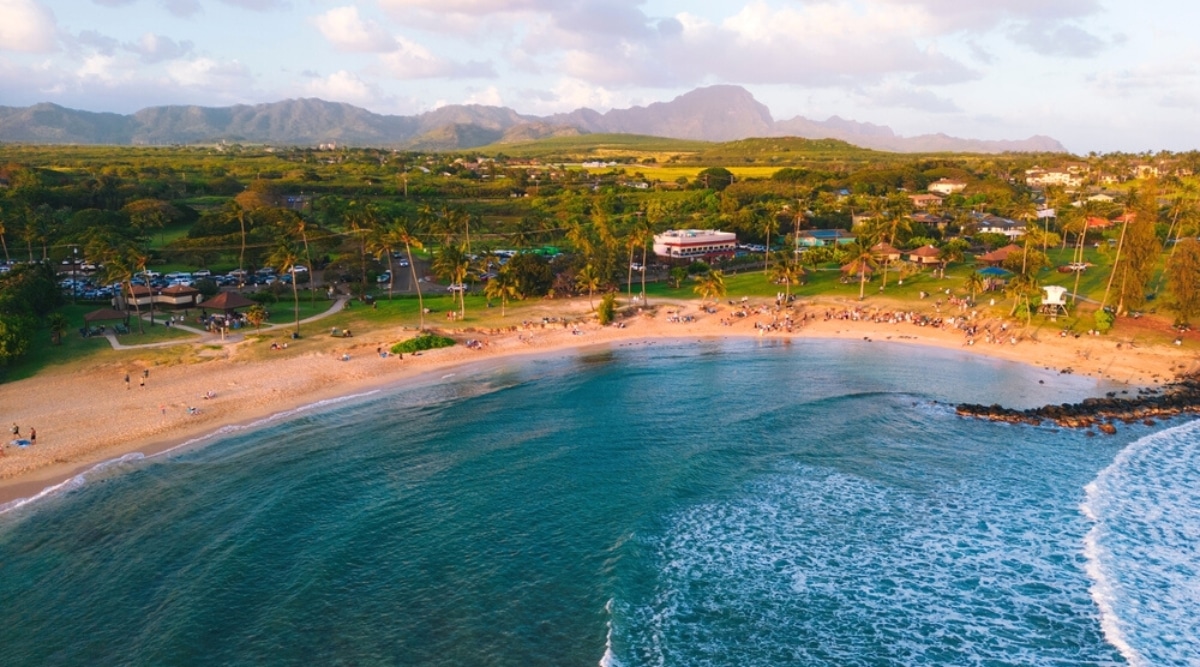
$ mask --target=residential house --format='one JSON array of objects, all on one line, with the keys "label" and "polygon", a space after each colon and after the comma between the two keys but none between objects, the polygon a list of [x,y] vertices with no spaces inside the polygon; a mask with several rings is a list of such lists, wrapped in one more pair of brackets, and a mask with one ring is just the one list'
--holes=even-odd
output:
[{"label": "residential house", "polygon": [[901,256],[901,252],[890,244],[886,242],[881,242],[871,247],[871,253],[877,261],[892,262],[900,261]]},{"label": "residential house", "polygon": [[1008,256],[1014,252],[1023,252],[1022,248],[1014,244],[1010,244],[991,252],[977,256],[977,261],[981,262],[990,266],[999,266],[1006,260]]},{"label": "residential house", "polygon": [[1058,186],[1069,187],[1080,187],[1083,183],[1083,176],[1065,169],[1045,169],[1035,168],[1026,171],[1025,184],[1032,187]]},{"label": "residential house", "polygon": [[930,192],[946,196],[961,192],[966,188],[967,184],[965,181],[943,178],[928,185],[926,189]]},{"label": "residential house", "polygon": [[992,215],[983,215],[981,216],[975,216],[978,226],[978,232],[985,233],[1003,234],[1010,239],[1015,239],[1023,236],[1026,232],[1026,227],[1025,223]]},{"label": "residential house", "polygon": [[916,194],[908,196],[912,202],[914,207],[918,209],[925,209],[931,207],[938,207],[942,202],[942,198],[934,194]]},{"label": "residential house", "polygon": [[935,265],[940,263],[940,250],[934,246],[930,245],[926,245],[909,252],[907,256],[907,260],[919,266],[926,266]]}]

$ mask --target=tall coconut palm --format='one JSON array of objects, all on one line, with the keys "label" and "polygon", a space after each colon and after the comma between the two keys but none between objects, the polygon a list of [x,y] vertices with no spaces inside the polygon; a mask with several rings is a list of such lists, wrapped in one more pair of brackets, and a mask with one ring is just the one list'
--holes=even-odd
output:
[{"label": "tall coconut palm", "polygon": [[84,247],[84,255],[87,260],[103,268],[103,276],[106,283],[118,283],[125,294],[132,298],[139,332],[144,333],[143,321],[140,316],[140,306],[137,298],[133,296],[132,278],[135,274],[134,261],[137,249],[127,241],[109,233],[98,232],[91,235]]},{"label": "tall coconut palm", "polygon": [[292,269],[300,262],[302,250],[291,240],[284,237],[278,240],[267,259],[268,264],[277,268],[283,275],[291,274],[292,278],[290,281],[293,293],[295,325],[295,334],[298,338],[300,328],[300,324],[298,304],[298,293],[296,277]]},{"label": "tall coconut palm", "polygon": [[395,274],[392,261],[393,253],[398,249],[402,242],[397,232],[395,222],[387,222],[373,228],[367,233],[367,250],[380,259],[385,259],[387,264],[388,284],[388,301],[393,300]]},{"label": "tall coconut palm", "polygon": [[416,265],[412,255],[412,248],[422,249],[423,245],[417,235],[419,220],[415,223],[405,218],[399,218],[392,221],[392,226],[397,239],[404,245],[407,259],[409,264],[411,279],[416,291],[418,298],[419,328],[424,331],[424,315],[423,298],[419,279],[416,270]]},{"label": "tall coconut palm", "polygon": [[521,298],[517,281],[511,270],[504,266],[485,284],[485,294],[488,299],[499,299],[501,303],[501,316],[505,317],[507,302],[511,299]]},{"label": "tall coconut palm", "polygon": [[764,235],[764,274],[769,273],[769,264],[771,243],[778,225],[778,220],[773,214],[759,215],[759,223]]},{"label": "tall coconut palm", "polygon": [[368,253],[367,244],[371,231],[377,227],[381,219],[377,207],[371,202],[355,200],[350,202],[345,219],[350,231],[356,239],[360,257],[360,281],[365,290],[367,280],[366,259]]},{"label": "tall coconut palm", "polygon": [[1032,314],[1034,306],[1033,299],[1041,293],[1041,286],[1036,276],[1024,274],[1018,274],[1009,282],[1008,289],[1014,300],[1014,305],[1010,315],[1015,315],[1023,302],[1026,307],[1026,313],[1027,325],[1031,323]]},{"label": "tall coconut palm", "polygon": [[859,236],[854,242],[845,247],[850,258],[844,269],[852,274],[857,274],[860,279],[860,301],[865,298],[865,284],[868,276],[878,264],[871,249],[871,238]]},{"label": "tall coconut palm", "polygon": [[[315,292],[312,281],[313,277],[311,272],[313,268],[308,237],[308,233],[312,224],[300,213],[289,211],[283,220],[284,224],[284,233],[300,239],[304,253],[305,265],[309,270],[310,302],[315,304]],[[292,276],[295,281],[296,276]]]},{"label": "tall coconut palm", "polygon": [[456,290],[460,304],[460,316],[465,318],[465,285],[471,269],[471,263],[469,258],[462,247],[455,245],[450,245],[439,249],[434,261],[434,270],[442,277],[448,279],[451,283],[461,288]]},{"label": "tall coconut palm", "polygon": [[576,275],[575,279],[576,287],[579,291],[587,291],[589,302],[589,310],[594,310],[593,295],[600,287],[601,279],[599,272],[593,265],[589,263],[582,268]]},{"label": "tall coconut palm", "polygon": [[773,271],[774,281],[782,283],[785,287],[785,294],[784,305],[790,301],[791,291],[791,286],[802,282],[806,272],[804,268],[796,261],[779,261]]}]

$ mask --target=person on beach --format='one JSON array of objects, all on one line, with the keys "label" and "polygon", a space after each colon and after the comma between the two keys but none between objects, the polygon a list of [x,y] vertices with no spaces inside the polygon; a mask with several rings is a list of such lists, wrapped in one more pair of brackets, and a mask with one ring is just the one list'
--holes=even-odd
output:
[{"label": "person on beach", "polygon": [[126,373],[124,377],[124,381],[127,389],[128,391],[130,388],[130,377],[129,373]]},{"label": "person on beach", "polygon": [[11,429],[11,432],[14,437],[19,437],[20,431],[18,424],[14,422]]},{"label": "person on beach", "polygon": [[36,445],[37,435],[36,429],[31,427],[29,439],[30,439],[30,445]]},{"label": "person on beach", "polygon": [[144,377],[140,378],[139,386],[143,389],[145,388],[145,377],[143,376]]}]

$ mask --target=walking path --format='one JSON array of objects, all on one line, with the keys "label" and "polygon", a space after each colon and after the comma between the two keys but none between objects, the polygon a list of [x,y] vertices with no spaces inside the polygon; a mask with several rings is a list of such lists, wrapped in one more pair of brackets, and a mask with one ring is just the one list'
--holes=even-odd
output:
[{"label": "walking path", "polygon": [[[182,339],[151,343],[127,345],[120,342],[115,334],[107,331],[104,335],[114,350],[145,349],[167,347],[182,344],[202,343],[224,345],[240,342],[244,340],[244,334],[231,334],[223,335],[207,331],[185,324],[172,323],[170,327],[180,329],[197,335],[199,339]],[[337,298],[328,310],[299,321],[302,325],[320,320],[343,310],[350,297],[344,296]],[[280,323],[267,327],[261,331],[268,332],[295,326],[295,323]]]}]

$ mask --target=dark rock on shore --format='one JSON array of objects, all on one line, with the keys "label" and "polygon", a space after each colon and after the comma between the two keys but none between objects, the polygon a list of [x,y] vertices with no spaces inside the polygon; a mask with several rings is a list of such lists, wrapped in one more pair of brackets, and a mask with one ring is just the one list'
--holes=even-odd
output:
[{"label": "dark rock on shore", "polygon": [[1200,414],[1200,376],[1186,376],[1178,379],[1159,390],[1141,391],[1134,397],[1118,397],[1116,392],[1109,392],[1104,398],[1089,398],[1075,404],[1048,405],[1037,408],[1018,410],[997,405],[959,404],[956,408],[957,415],[1016,424],[1039,425],[1047,420],[1061,427],[1095,429],[1109,436],[1117,431],[1114,422],[1119,421],[1128,424],[1141,423],[1151,425],[1158,421],[1185,414]]}]

